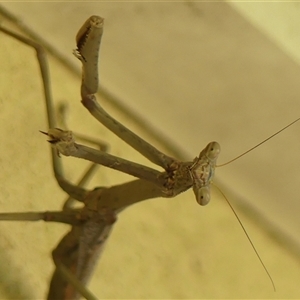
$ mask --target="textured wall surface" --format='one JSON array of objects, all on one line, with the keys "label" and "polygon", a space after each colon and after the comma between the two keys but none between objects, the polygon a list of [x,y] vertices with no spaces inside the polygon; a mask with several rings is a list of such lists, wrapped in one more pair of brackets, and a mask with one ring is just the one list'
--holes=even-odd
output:
[{"label": "textured wall surface", "polygon": [[[76,32],[86,18],[95,13],[105,17],[105,33],[102,41],[100,65],[101,84],[158,131],[182,149],[188,159],[194,158],[210,140],[217,140],[222,146],[220,163],[225,162],[253,146],[299,116],[298,107],[300,70],[295,60],[267,35],[252,24],[227,3],[36,3],[8,3],[3,6],[18,16],[24,23],[76,64],[71,52]],[[217,178],[229,199],[234,203],[250,203],[257,213],[248,215],[244,208],[238,211],[256,246],[275,281],[277,292],[273,292],[272,287],[238,224],[223,199],[214,191],[211,204],[203,208],[198,206],[191,190],[173,199],[152,200],[132,207],[121,215],[90,287],[98,297],[109,298],[242,298],[276,298],[299,297],[299,257],[292,255],[290,241],[299,245],[299,158],[298,151],[300,143],[297,139],[300,124],[295,126],[240,160],[217,171]],[[37,131],[46,127],[38,69],[33,51],[1,34],[0,115],[2,144],[1,159],[1,188],[0,211],[34,211],[59,209],[64,197],[52,176],[49,151],[44,138]],[[5,299],[21,298],[30,299],[44,297],[52,267],[50,251],[66,231],[66,226],[40,223],[4,223],[0,224],[1,235],[0,254],[1,276],[0,286]],[[58,101],[66,101],[70,107],[69,128],[108,141],[113,154],[146,164],[146,161],[91,118],[81,106],[79,94],[80,79],[52,57],[50,62],[54,98]],[[111,185],[131,179],[124,175],[102,168],[90,186]],[[103,99],[108,111],[147,139],[147,132]],[[65,159],[68,177],[75,181],[83,169],[84,164],[74,159]],[[4,19],[2,25],[14,28],[13,24]]]}]

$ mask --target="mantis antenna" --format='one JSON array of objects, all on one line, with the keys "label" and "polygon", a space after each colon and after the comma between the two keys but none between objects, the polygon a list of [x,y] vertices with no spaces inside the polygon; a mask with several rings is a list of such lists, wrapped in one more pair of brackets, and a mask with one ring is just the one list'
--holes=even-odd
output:
[{"label": "mantis antenna", "polygon": [[[211,183],[214,172],[214,168],[217,167],[222,167],[229,164],[245,155],[258,147],[274,137],[288,128],[293,125],[300,120],[300,118],[297,118],[297,119],[287,125],[264,140],[248,150],[227,162],[223,164],[217,165],[215,164],[218,153],[216,157],[210,156],[215,159],[214,162],[212,175],[209,178],[209,182],[208,187],[203,187],[199,190],[199,194],[201,191],[203,197],[206,201],[210,199],[210,193],[208,189],[208,194],[206,193],[210,183]],[[265,270],[273,286],[275,292],[276,290],[275,285],[273,280],[270,274],[262,260],[252,241],[250,237],[233,207],[225,195],[219,187],[215,185],[215,186],[223,196],[230,207],[235,216],[243,230],[246,236],[257,256],[261,264]],[[206,204],[202,204],[200,205],[204,205]],[[204,203],[204,201],[201,202]]]},{"label": "mantis antenna", "polygon": [[214,166],[217,167],[222,167],[229,164],[245,155],[258,147],[274,137],[288,128],[300,120],[300,118],[297,118],[297,119],[290,123],[284,127],[267,138],[253,147],[249,149],[243,153],[239,155],[233,159],[225,163],[218,165]]},{"label": "mantis antenna", "polygon": [[214,185],[222,195],[225,199],[230,208],[231,209],[240,225],[246,236],[251,245],[251,246],[259,260],[264,269],[268,276],[272,284],[274,291],[276,291],[276,288],[273,280],[267,268],[263,262],[259,254],[250,237],[241,221],[233,207],[226,196],[220,188],[216,185]]}]

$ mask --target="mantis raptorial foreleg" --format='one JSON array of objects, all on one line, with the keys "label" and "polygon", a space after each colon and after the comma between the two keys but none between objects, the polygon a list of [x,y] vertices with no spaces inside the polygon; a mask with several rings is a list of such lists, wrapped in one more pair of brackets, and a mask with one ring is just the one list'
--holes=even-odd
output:
[{"label": "mantis raptorial foreleg", "polygon": [[125,160],[98,152],[82,145],[76,144],[70,132],[63,132],[56,129],[51,129],[47,134],[51,137],[50,141],[56,148],[56,150],[67,156],[73,156],[86,159],[129,174],[152,182],[160,186],[165,195],[174,196],[186,190],[193,185],[193,188],[198,202],[203,205],[209,203],[209,184],[213,177],[216,160],[220,151],[219,143],[213,142],[208,145],[192,163],[182,163],[173,158],[166,155],[138,136],[112,117],[97,103],[95,95],[98,89],[98,61],[99,49],[103,31],[104,20],[100,17],[96,16],[91,16],[84,24],[76,36],[77,48],[74,52],[75,56],[82,62],[82,82],[81,89],[82,103],[94,117],[128,144],[154,163],[164,168],[166,172],[161,174],[154,170]]}]

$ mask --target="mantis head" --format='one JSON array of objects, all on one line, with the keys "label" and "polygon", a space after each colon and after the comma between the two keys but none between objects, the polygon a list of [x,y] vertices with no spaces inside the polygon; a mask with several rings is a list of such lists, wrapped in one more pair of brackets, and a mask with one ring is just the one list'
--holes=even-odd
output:
[{"label": "mantis head", "polygon": [[215,142],[211,142],[201,151],[199,157],[196,157],[193,162],[189,169],[193,182],[193,189],[196,199],[199,204],[203,206],[209,203],[210,199],[210,184],[213,179],[216,162],[220,152],[220,147],[219,143]]}]

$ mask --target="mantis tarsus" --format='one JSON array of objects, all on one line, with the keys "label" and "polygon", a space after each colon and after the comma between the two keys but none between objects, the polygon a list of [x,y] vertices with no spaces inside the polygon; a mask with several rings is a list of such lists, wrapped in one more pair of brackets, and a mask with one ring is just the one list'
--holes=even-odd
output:
[{"label": "mantis tarsus", "polygon": [[[216,159],[219,152],[219,145],[214,142],[209,144],[193,162],[180,162],[162,153],[129,131],[122,125],[108,115],[96,101],[94,94],[97,90],[97,84],[95,62],[90,63],[98,52],[99,45],[94,44],[95,39],[90,39],[93,33],[100,40],[102,32],[103,20],[97,17],[92,17],[83,25],[77,37],[78,49],[76,56],[80,58],[84,65],[83,71],[84,77],[81,93],[83,103],[93,116],[124,140],[154,163],[164,168],[166,172],[160,172],[110,155],[75,143],[72,136],[71,132],[55,129],[56,125],[52,112],[53,110],[49,91],[46,90],[49,119],[49,140],[55,148],[52,152],[55,173],[60,186],[71,196],[79,201],[84,202],[86,206],[79,215],[77,210],[61,212],[51,212],[44,216],[47,220],[66,222],[75,226],[72,231],[61,243],[55,252],[55,261],[58,267],[61,262],[68,267],[75,262],[66,261],[71,258],[64,253],[70,248],[69,241],[73,245],[79,243],[79,237],[85,229],[90,232],[97,228],[95,233],[100,241],[105,241],[115,220],[117,213],[132,204],[150,198],[175,196],[193,186],[194,191],[198,202],[203,205],[209,203],[209,183],[212,178]],[[60,161],[56,152],[66,155],[70,155],[87,159],[130,174],[142,179],[109,188],[102,188],[92,191],[87,191],[66,181],[60,171]],[[78,298],[78,293],[70,287],[65,288],[67,283],[63,280],[60,272],[56,271],[50,293],[69,293],[67,297]],[[87,279],[85,272],[91,272],[84,269],[77,271],[77,276],[84,284]],[[42,218],[37,214],[23,214],[23,219]],[[78,265],[88,267],[85,262],[79,260]],[[47,84],[47,72],[43,72],[43,78]],[[8,217],[16,220],[18,216],[13,214]],[[55,294],[52,298],[57,297],[61,298],[66,297]],[[93,264],[94,260],[88,257],[88,261]],[[128,195],[130,190],[130,196],[123,198],[124,193]],[[0,218],[4,219],[6,215],[2,214]],[[75,256],[77,266],[77,252]],[[83,227],[77,226],[86,223]],[[32,42],[32,46],[38,46]],[[42,72],[46,69],[42,66]],[[57,260],[59,256],[63,260]],[[97,212],[94,207],[99,208]],[[41,62],[46,63],[42,58]],[[28,43],[28,39],[23,41]],[[94,243],[93,238],[90,243]]]}]

